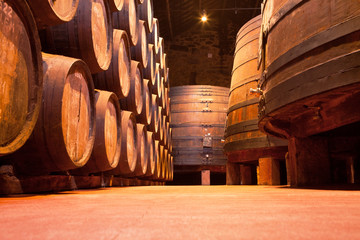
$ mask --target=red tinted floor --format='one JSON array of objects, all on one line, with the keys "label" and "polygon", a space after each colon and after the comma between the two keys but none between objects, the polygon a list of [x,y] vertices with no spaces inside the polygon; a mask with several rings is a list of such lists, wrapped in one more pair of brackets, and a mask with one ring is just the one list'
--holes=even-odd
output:
[{"label": "red tinted floor", "polygon": [[76,191],[47,195],[29,195],[0,198],[0,239],[140,239],[360,239],[360,191],[293,189],[281,187],[251,186],[150,186],[142,187],[109,188],[85,191]]}]

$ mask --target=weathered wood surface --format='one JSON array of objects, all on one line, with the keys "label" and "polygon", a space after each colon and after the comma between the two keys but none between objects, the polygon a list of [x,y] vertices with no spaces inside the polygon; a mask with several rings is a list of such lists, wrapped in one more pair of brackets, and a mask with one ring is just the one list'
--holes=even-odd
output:
[{"label": "weathered wood surface", "polygon": [[147,29],[148,33],[152,31],[153,21],[153,17],[154,13],[153,12],[153,0],[144,0],[143,3],[138,5],[138,15],[141,20],[145,21],[145,25]]},{"label": "weathered wood surface", "polygon": [[27,1],[31,8],[34,16],[37,23],[38,28],[44,28],[49,26],[61,24],[70,21],[74,17],[78,7],[79,0],[29,0]]},{"label": "weathered wood surface", "polygon": [[123,6],[121,10],[122,11],[114,12],[113,15],[113,26],[114,28],[123,30],[127,32],[131,45],[134,46],[137,44],[138,38],[138,20],[137,9],[137,5],[134,0],[124,0]]},{"label": "weathered wood surface", "polygon": [[172,119],[170,125],[172,129],[172,140],[174,159],[174,165],[220,165],[225,164],[226,158],[222,151],[223,145],[222,141],[228,101],[228,88],[198,85],[200,86],[188,86],[174,87],[170,89],[171,103],[171,113]]},{"label": "weathered wood surface", "polygon": [[71,173],[75,175],[86,175],[90,173],[97,173],[115,168],[118,164],[121,151],[121,113],[120,106],[118,102],[118,99],[114,93],[105,91],[96,90],[95,93],[96,115],[96,130],[94,146],[90,159],[83,167],[73,170]]},{"label": "weathered wood surface", "polygon": [[145,22],[141,20],[140,19],[137,28],[138,36],[138,40],[135,46],[131,46],[131,55],[132,59],[138,61],[142,64],[143,68],[146,68],[148,63],[148,45],[147,34],[148,34],[145,27]]},{"label": "weathered wood surface", "polygon": [[259,159],[258,185],[280,185],[280,165],[279,160],[276,159],[271,157],[263,157]]},{"label": "weathered wood surface", "polygon": [[58,54],[81,59],[84,60],[89,67],[92,73],[95,73],[107,70],[110,64],[112,56],[113,39],[113,30],[111,24],[111,14],[108,5],[108,1],[98,0],[81,0],[79,4],[77,12],[72,20],[63,24],[50,27],[42,32],[42,49],[44,52]]},{"label": "weathered wood surface", "polygon": [[226,165],[226,185],[240,185],[241,183],[240,166],[240,164],[236,163],[227,162]]},{"label": "weathered wood surface", "polygon": [[120,99],[128,96],[130,90],[131,76],[131,60],[130,45],[126,31],[114,29],[113,32],[113,44],[112,57],[111,62],[107,70],[93,75],[94,84],[97,89],[105,90],[114,92],[117,96]]},{"label": "weathered wood surface", "polygon": [[[264,93],[263,99],[260,105],[260,112],[261,118],[260,127],[271,134],[285,138],[291,136],[306,137],[340,127],[360,120],[356,107],[347,106],[346,98],[358,102],[360,96],[357,90],[359,85],[360,57],[360,2],[351,0],[341,1],[332,0],[328,1],[321,1],[303,1],[299,4],[294,4],[271,1],[267,1],[264,8],[264,44],[262,48],[265,53],[264,63],[265,69],[264,76],[261,81],[261,87]],[[329,109],[336,107],[336,113]],[[350,111],[353,114],[347,115]]]},{"label": "weathered wood surface", "polygon": [[140,63],[136,61],[131,60],[130,84],[130,88],[129,95],[125,98],[120,99],[120,104],[122,109],[126,110],[131,111],[133,112],[135,116],[141,114],[143,106],[143,87],[144,87],[143,83],[142,68]]},{"label": "weathered wood surface", "polygon": [[0,0],[0,17],[3,22],[0,26],[0,125],[0,156],[14,152],[20,148],[26,141],[29,137],[36,123],[41,105],[41,100],[43,85],[43,76],[41,52],[41,47],[35,21],[27,4],[23,1],[6,1]]},{"label": "weathered wood surface", "polygon": [[42,106],[36,126],[31,137],[22,149],[11,156],[14,161],[16,171],[25,175],[35,175],[46,174],[57,171],[64,171],[84,166],[90,157],[93,147],[95,136],[95,110],[94,89],[90,72],[86,64],[82,61],[77,59],[43,53],[44,88],[42,100]]},{"label": "weathered wood surface", "polygon": [[135,117],[133,113],[129,111],[121,111],[121,152],[119,161],[118,166],[114,169],[107,172],[107,174],[118,176],[125,176],[133,173],[136,165],[137,157],[137,136],[136,121]]}]

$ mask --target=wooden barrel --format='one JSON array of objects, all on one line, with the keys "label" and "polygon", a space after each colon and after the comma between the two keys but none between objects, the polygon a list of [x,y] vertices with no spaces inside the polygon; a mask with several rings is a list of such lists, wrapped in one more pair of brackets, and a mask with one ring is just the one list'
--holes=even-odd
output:
[{"label": "wooden barrel", "polygon": [[109,5],[111,12],[117,12],[122,10],[124,5],[124,0],[108,0],[109,4]]},{"label": "wooden barrel", "polygon": [[145,79],[143,81],[143,107],[141,113],[142,114],[137,115],[136,118],[138,123],[141,123],[145,125],[149,125],[151,124],[152,112],[152,103],[151,94],[149,90],[149,80]]},{"label": "wooden barrel", "polygon": [[150,81],[151,86],[155,84],[155,74],[156,66],[154,50],[154,45],[152,44],[148,44],[148,63],[146,67],[146,68],[143,69],[143,72],[144,78],[149,79]]},{"label": "wooden barrel", "polygon": [[151,30],[148,36],[148,41],[149,43],[154,45],[155,49],[155,51],[154,53],[156,54],[158,48],[159,40],[159,23],[157,18],[153,18],[152,25],[152,32]]},{"label": "wooden barrel", "polygon": [[152,83],[152,93],[157,94],[158,98],[162,97],[161,96],[161,81],[160,64],[158,63],[156,63],[155,72],[155,81],[153,85]]},{"label": "wooden barrel", "polygon": [[164,132],[163,127],[163,120],[161,112],[162,112],[162,107],[158,106],[157,105],[158,111],[157,110],[158,116],[158,131],[154,132],[155,135],[155,139],[159,141],[159,142],[163,142],[163,130]]},{"label": "wooden barrel", "polygon": [[147,34],[145,26],[145,22],[141,20],[139,20],[138,29],[137,28],[138,34],[138,40],[136,44],[136,45],[131,47],[131,55],[132,59],[138,61],[142,64],[143,68],[146,68],[148,63],[148,54],[149,48],[148,50]]},{"label": "wooden barrel", "polygon": [[135,117],[133,113],[129,111],[121,111],[121,152],[119,161],[118,166],[114,169],[107,172],[107,174],[126,176],[134,172],[137,160],[137,130]]},{"label": "wooden barrel", "polygon": [[119,161],[121,149],[121,111],[118,99],[114,93],[106,91],[95,90],[96,117],[96,130],[94,146],[90,159],[83,167],[73,170],[71,173],[75,175],[81,175],[106,171],[117,167]]},{"label": "wooden barrel", "polygon": [[157,157],[155,153],[155,140],[153,132],[147,131],[147,153],[148,159],[147,164],[148,162],[147,169],[145,176],[148,177],[153,176],[155,171],[156,157]]},{"label": "wooden barrel", "polygon": [[158,140],[155,140],[155,149],[154,147],[155,151],[154,155],[155,157],[155,167],[154,176],[153,174],[152,179],[157,180],[159,180],[161,172],[161,168],[160,155],[160,144]]},{"label": "wooden barrel", "polygon": [[80,60],[67,57],[47,54],[42,55],[43,60],[44,88],[41,109],[37,123],[31,137],[21,150],[14,154],[16,172],[30,175],[45,174],[58,171],[65,171],[84,166],[90,157],[93,148],[95,136],[95,110],[94,89],[90,72],[86,64]]},{"label": "wooden barrel", "polygon": [[130,89],[131,56],[130,51],[130,44],[126,32],[121,30],[113,29],[113,42],[112,59],[109,67],[107,70],[93,75],[94,84],[96,88],[100,89],[114,92],[117,96],[120,99],[128,96]]},{"label": "wooden barrel", "polygon": [[78,8],[79,0],[55,0],[57,1],[51,0],[29,0],[28,2],[32,10],[34,16],[37,23],[38,28],[44,28],[49,26],[61,24],[69,21],[73,19]]},{"label": "wooden barrel", "polygon": [[360,40],[360,2],[351,0],[337,1],[332,0],[304,1],[289,1],[284,4],[280,1],[270,0],[264,4],[261,50],[264,67],[264,75],[260,82],[260,86],[263,94],[260,104],[260,128],[271,134],[285,138],[296,136],[302,138],[331,130],[343,126],[360,121],[360,114],[357,106],[360,101]]},{"label": "wooden barrel", "polygon": [[108,4],[108,1],[98,0],[80,0],[77,11],[73,19],[70,21],[60,25],[50,27],[42,32],[42,48],[44,52],[59,54],[84,60],[89,67],[92,73],[95,73],[107,70],[110,64],[112,56],[112,45],[113,31],[111,21],[111,15]]},{"label": "wooden barrel", "polygon": [[121,108],[125,110],[131,111],[136,115],[142,114],[141,113],[143,106],[143,82],[142,69],[140,63],[136,61],[131,60],[131,69],[130,78],[131,78],[129,95],[126,98],[120,99]]},{"label": "wooden barrel", "polygon": [[123,7],[120,12],[114,12],[113,15],[113,26],[114,28],[123,30],[127,32],[131,45],[134,46],[137,44],[138,38],[138,20],[137,9],[137,5],[134,0],[124,0]]},{"label": "wooden barrel", "polygon": [[157,96],[155,94],[151,94],[151,98],[152,114],[151,121],[150,125],[147,126],[148,130],[153,132],[155,134],[157,131],[158,133],[159,125],[159,110],[157,102]]},{"label": "wooden barrel", "polygon": [[156,51],[156,62],[160,64],[160,72],[163,68],[164,69],[164,39],[161,37],[159,37],[159,40],[158,45]]},{"label": "wooden barrel", "polygon": [[170,89],[171,103],[171,114],[172,118],[170,125],[173,130],[172,136],[174,163],[176,165],[225,165],[226,161],[226,157],[223,153],[223,144],[221,140],[223,138],[225,121],[227,109],[229,88],[201,85],[188,86],[173,87]]},{"label": "wooden barrel", "polygon": [[257,65],[259,42],[259,36],[262,19],[260,15],[247,22],[239,31],[237,35],[231,84],[225,134],[225,141],[224,150],[228,157],[229,161],[243,162],[248,161],[257,161],[261,156],[272,154],[272,152],[280,151],[283,159],[287,149],[287,142],[277,138],[269,136],[261,132],[258,127],[258,109],[259,97],[250,93],[251,88],[256,89],[261,75],[261,71],[257,69]]},{"label": "wooden barrel", "polygon": [[0,156],[14,152],[22,146],[29,137],[36,123],[41,105],[41,98],[43,87],[43,77],[41,53],[41,47],[35,21],[27,4],[23,1],[6,1],[0,1],[0,14],[3,24],[0,25],[0,90]]},{"label": "wooden barrel", "polygon": [[161,126],[163,134],[162,134],[163,136],[161,142],[165,147],[167,140],[167,137],[168,139],[166,124],[167,124],[166,120],[166,116],[162,115],[161,114],[162,119]]},{"label": "wooden barrel", "polygon": [[141,20],[145,21],[145,25],[147,29],[148,32],[152,32],[153,14],[153,1],[151,0],[144,0],[144,1],[142,4],[138,5],[138,15]]},{"label": "wooden barrel", "polygon": [[165,87],[169,88],[170,87],[169,76],[169,68],[167,67],[166,71],[166,75],[164,79],[164,83]]},{"label": "wooden barrel", "polygon": [[143,124],[136,123],[137,129],[137,142],[136,151],[137,159],[135,167],[134,172],[128,175],[128,176],[133,177],[138,177],[143,176],[145,175],[147,171],[148,161],[148,156],[149,152],[148,151],[147,140],[148,136],[147,135],[146,126]]},{"label": "wooden barrel", "polygon": [[161,69],[161,73],[164,79],[164,85],[167,80],[167,74],[168,74],[167,72],[168,68],[167,59],[167,55],[164,51],[163,53],[163,57],[162,55],[163,63],[163,65]]}]

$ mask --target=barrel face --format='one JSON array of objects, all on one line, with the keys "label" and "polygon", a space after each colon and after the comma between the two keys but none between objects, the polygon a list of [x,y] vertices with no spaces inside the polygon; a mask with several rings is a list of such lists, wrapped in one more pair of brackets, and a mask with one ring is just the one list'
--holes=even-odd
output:
[{"label": "barrel face", "polygon": [[147,144],[147,150],[148,162],[147,167],[146,176],[151,176],[154,174],[155,170],[155,162],[156,158],[155,153],[155,140],[152,132],[148,131],[147,132],[147,141],[146,146]]},{"label": "barrel face", "polygon": [[118,29],[122,29],[126,31],[129,37],[130,42],[132,46],[136,46],[138,39],[138,22],[137,9],[136,5],[135,0],[124,0],[124,4],[122,10],[118,12],[113,13],[113,20],[114,28]]},{"label": "barrel face", "polygon": [[122,9],[124,4],[124,0],[109,0],[109,5],[111,12],[115,12],[123,10]]},{"label": "barrel face", "polygon": [[62,1],[56,0],[48,0],[48,1],[56,16],[57,16],[61,19],[60,20],[65,22],[71,20],[75,14],[78,6],[79,0],[60,0]]},{"label": "barrel face", "polygon": [[148,44],[148,55],[147,53],[148,59],[148,63],[146,67],[143,71],[144,78],[149,79],[151,83],[151,86],[155,84],[155,73],[156,65],[154,51],[154,45],[152,44]]},{"label": "barrel face", "polygon": [[172,136],[167,136],[172,140],[174,159],[176,165],[224,165],[226,162],[226,157],[222,152],[223,144],[221,140],[223,137],[228,101],[228,88],[200,85],[188,86],[174,87],[170,89],[171,103],[171,113],[172,119],[170,123],[172,130]]},{"label": "barrel face", "polygon": [[148,36],[149,43],[153,44],[155,48],[155,52],[156,54],[159,43],[159,23],[157,18],[153,18],[152,25],[152,30]]},{"label": "barrel face", "polygon": [[122,94],[125,98],[128,94],[130,89],[130,77],[131,67],[130,62],[131,64],[130,56],[128,39],[124,32],[124,36],[126,36],[126,40],[125,37],[122,37],[119,43],[118,56],[118,67],[120,74],[120,83],[122,91]]},{"label": "barrel face", "polygon": [[139,68],[136,68],[136,72],[134,78],[135,83],[134,86],[135,106],[136,104],[136,113],[139,114],[141,113],[143,105],[143,81],[141,73]]},{"label": "barrel face", "polygon": [[136,161],[137,158],[136,151],[136,142],[137,139],[136,134],[134,123],[133,121],[128,121],[127,130],[126,143],[127,141],[126,147],[127,155],[127,159],[129,167],[129,170],[132,171],[135,169]]},{"label": "barrel face", "polygon": [[152,31],[153,13],[153,4],[152,0],[144,0],[144,1],[142,4],[138,5],[138,9],[139,17],[140,19],[145,21],[145,25],[148,30],[148,32],[150,32]]},{"label": "barrel face", "polygon": [[137,25],[138,29],[137,28],[138,34],[138,40],[136,45],[131,47],[131,53],[133,60],[139,61],[142,64],[143,68],[146,68],[148,63],[148,50],[147,33],[145,27],[145,22],[141,20],[139,20],[139,24]]},{"label": "barrel face", "polygon": [[143,79],[143,106],[142,111],[140,115],[136,116],[138,124],[139,123],[141,123],[146,125],[150,125],[151,123],[152,113],[151,108],[152,110],[152,102],[151,95],[149,89],[149,80],[145,79]]},{"label": "barrel face", "polygon": [[42,84],[42,68],[40,42],[36,28],[35,22],[27,5],[20,1],[0,1],[0,16],[4,23],[0,27],[0,47],[1,51],[0,62],[0,140],[0,155],[7,154],[15,151],[23,145],[30,135],[35,125],[39,112],[41,102]]},{"label": "barrel face", "polygon": [[[295,124],[300,119],[310,118],[314,111],[311,107],[320,108],[322,112],[327,112],[331,105],[330,101],[346,97],[349,92],[357,91],[358,87],[350,87],[354,84],[360,85],[358,77],[359,69],[357,62],[359,62],[360,8],[360,2],[350,0],[342,1],[336,0],[302,1],[298,3],[273,0],[265,2],[263,14],[263,41],[260,50],[265,53],[262,57],[264,68],[264,76],[260,83],[261,88],[264,94],[260,106],[260,127],[271,134],[286,137],[286,131],[303,137],[329,130],[359,120],[334,120],[335,115],[323,119],[324,123],[312,123],[303,121]],[[293,126],[307,131],[290,130],[287,126],[290,121]],[[282,126],[278,126],[274,121],[283,122]],[[345,115],[339,119],[348,119]],[[311,123],[314,127],[305,127]],[[339,99],[338,103],[345,102]],[[343,108],[339,107],[341,113]]]}]

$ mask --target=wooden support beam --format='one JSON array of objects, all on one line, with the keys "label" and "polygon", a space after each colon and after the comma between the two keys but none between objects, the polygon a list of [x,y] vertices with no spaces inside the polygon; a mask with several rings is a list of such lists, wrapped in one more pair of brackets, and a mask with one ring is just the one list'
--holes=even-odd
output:
[{"label": "wooden support beam", "polygon": [[241,183],[241,185],[249,185],[253,184],[252,179],[252,171],[251,166],[241,165],[240,166]]},{"label": "wooden support beam", "polygon": [[210,170],[202,170],[201,173],[201,185],[210,185]]},{"label": "wooden support beam", "polygon": [[241,183],[240,166],[240,164],[235,163],[227,162],[226,169],[226,185],[240,185]]},{"label": "wooden support beam", "polygon": [[271,157],[266,157],[268,158],[259,158],[259,178],[258,185],[280,185],[280,161]]}]

